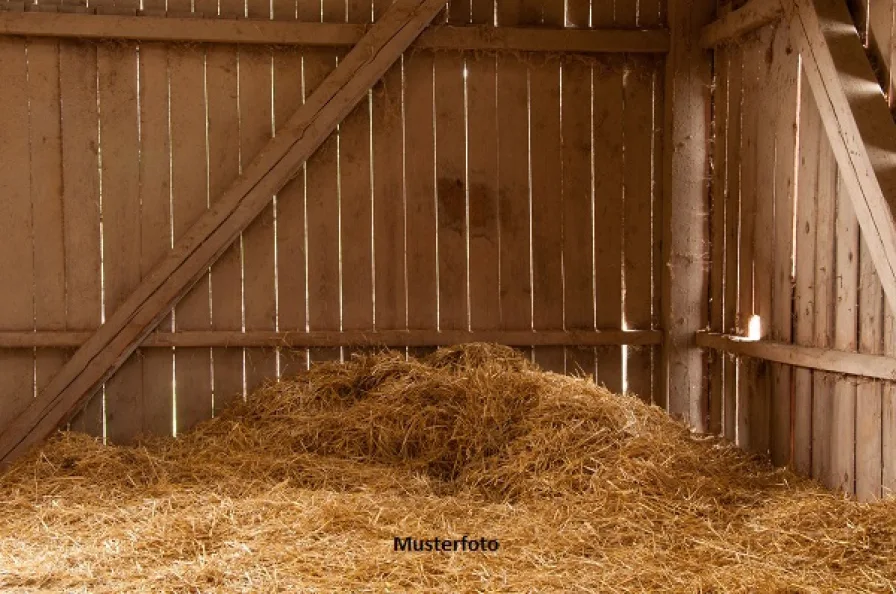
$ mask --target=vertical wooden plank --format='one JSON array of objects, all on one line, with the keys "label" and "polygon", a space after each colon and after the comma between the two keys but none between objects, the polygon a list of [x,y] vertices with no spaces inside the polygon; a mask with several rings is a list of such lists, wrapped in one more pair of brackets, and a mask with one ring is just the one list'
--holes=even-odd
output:
[{"label": "vertical wooden plank", "polygon": [[[174,240],[178,241],[204,212],[208,207],[210,199],[207,188],[204,62],[204,51],[189,47],[171,47],[168,52],[170,91],[171,196]],[[210,348],[181,349],[175,351],[175,378],[177,426],[179,431],[187,430],[212,416],[213,407]],[[209,278],[204,278],[180,301],[175,310],[175,329],[179,331],[201,331],[210,329]]]},{"label": "vertical wooden plank", "polygon": [[[361,102],[340,126],[340,173],[341,179],[340,220],[343,278],[343,328],[351,330],[370,330],[374,328],[373,225],[373,196],[371,182],[371,93],[366,100]],[[370,0],[366,1],[366,16],[364,8],[364,0],[349,1],[348,22],[369,23],[371,10]],[[349,349],[346,354],[353,352],[363,352],[365,349]]]},{"label": "vertical wooden plank", "polygon": [[[883,388],[882,407],[882,445],[881,449],[882,465],[882,497],[891,497],[896,495],[896,386],[891,382],[885,384]],[[890,356],[896,355],[896,330],[893,313],[887,305],[885,313],[884,336],[884,353]]]},{"label": "vertical wooden plank", "polygon": [[[623,69],[617,65],[614,69],[595,68],[593,99],[594,125],[592,134],[594,139],[594,186],[595,223],[596,321],[598,329],[620,329],[623,321],[622,259],[623,243],[623,196],[624,150],[623,146],[624,96]],[[621,393],[623,389],[622,347],[609,346],[598,348],[598,381],[614,393]]]},{"label": "vertical wooden plank", "polygon": [[[562,252],[563,242],[562,197],[558,190],[562,177],[562,167],[560,107],[560,69],[556,61],[549,61],[530,65],[531,146],[534,153],[531,164],[532,192],[532,226],[534,330],[555,330],[563,327],[563,301]],[[564,349],[560,347],[537,347],[534,354],[536,362],[545,370],[560,373],[565,372]]]},{"label": "vertical wooden plank", "polygon": [[[775,118],[765,115],[773,113],[776,107],[776,93],[767,91],[759,92],[758,101],[759,119],[756,131],[757,136],[756,151],[756,188],[757,192],[756,213],[755,282],[755,313],[759,316],[761,337],[766,338],[770,335],[772,312],[773,281],[774,275],[769,273],[774,270],[775,194],[776,186],[766,181],[775,174],[776,162],[775,150],[776,134]],[[762,456],[768,455],[770,448],[770,413],[773,382],[770,363],[760,362],[755,367],[754,381],[756,388],[748,410],[751,449]],[[759,33],[759,46],[762,52],[758,68],[760,81],[774,80],[773,63],[769,58],[768,51],[774,51],[774,29],[766,28]]]},{"label": "vertical wooden plank", "polygon": [[663,20],[663,9],[665,4],[665,0],[638,0],[638,26],[648,28],[661,26]]},{"label": "vertical wooden plank", "polygon": [[[593,330],[595,326],[594,267],[592,209],[591,88],[592,64],[568,57],[562,63],[562,155],[563,237],[564,305],[564,325],[567,330]],[[571,374],[596,377],[595,349],[569,347],[566,351],[566,369]],[[649,289],[644,298],[649,301]],[[649,239],[645,247],[650,248]]]},{"label": "vertical wooden plank", "polygon": [[[140,150],[139,179],[141,227],[140,264],[141,277],[147,275],[157,263],[171,248],[171,184],[170,157],[168,51],[163,44],[146,43],[140,46]],[[143,433],[160,436],[171,434],[173,425],[173,353],[166,349],[140,349],[142,360],[142,387],[144,403]],[[205,138],[204,104],[198,120],[202,130],[200,140],[204,150]],[[210,410],[211,394],[207,363],[206,376],[209,380],[208,401]],[[202,196],[205,196],[204,155],[203,149],[203,180]],[[170,320],[166,320],[164,330],[171,330]]]},{"label": "vertical wooden plank", "polygon": [[[30,331],[34,329],[32,233],[27,66],[24,40],[4,37],[0,42],[0,80],[5,81],[1,90],[4,108],[0,113],[0,184],[0,225],[2,225],[0,257],[0,280],[4,289],[0,295],[0,327],[12,330]],[[3,403],[0,413],[0,426],[6,426],[22,412],[34,396],[34,353],[30,350],[6,350],[0,354],[0,399]]]},{"label": "vertical wooden plank", "polygon": [[419,52],[412,50],[405,59],[405,96],[404,100],[405,120],[406,246],[407,317],[409,329],[433,329],[438,327],[438,301],[439,287],[437,278],[436,185],[435,181],[434,56],[432,52]]},{"label": "vertical wooden plank", "polygon": [[[277,270],[278,312],[279,330],[284,331],[304,331],[306,327],[306,233],[305,210],[305,168],[277,194],[277,245],[278,251]],[[277,129],[281,127],[302,103],[302,54],[292,48],[274,52],[274,116]],[[280,352],[280,377],[291,377],[308,367],[308,353],[307,349],[284,351]],[[287,20],[294,17],[288,2],[275,3],[275,18]]]},{"label": "vertical wooden plank", "polygon": [[[500,298],[501,328],[507,330],[528,330],[532,328],[531,308],[530,249],[529,177],[530,163],[529,147],[528,78],[528,67],[521,57],[499,54],[497,70],[497,106],[498,163],[500,263]],[[498,20],[511,26],[517,23],[518,16],[505,13]],[[525,349],[525,353],[531,357],[531,349]]]},{"label": "vertical wooden plank", "polygon": [[708,278],[704,258],[708,228],[708,148],[707,144],[711,73],[710,55],[692,42],[714,14],[714,3],[710,0],[669,0],[671,48],[666,61],[665,142],[663,229],[663,326],[666,332],[663,354],[662,390],[668,395],[668,410],[699,431],[706,431],[699,409],[705,398],[705,357],[695,343],[696,331],[705,327],[708,320],[706,301]]},{"label": "vertical wooden plank", "polygon": [[[743,87],[741,146],[742,157],[741,170],[740,234],[738,266],[739,272],[738,313],[737,328],[740,334],[744,334],[751,317],[756,313],[754,301],[754,278],[756,235],[756,222],[758,203],[758,127],[760,116],[760,66],[764,49],[757,39],[744,44]],[[745,449],[751,449],[750,396],[753,392],[746,361],[741,361],[739,371],[742,380],[739,384],[737,403],[737,444]]]},{"label": "vertical wooden plank", "polygon": [[437,175],[438,233],[439,328],[443,330],[461,330],[468,328],[467,261],[467,213],[466,138],[467,132],[465,86],[464,74],[466,67],[463,55],[442,52],[435,55],[436,166]]},{"label": "vertical wooden plank", "polygon": [[[274,200],[242,234],[245,327],[247,331],[275,330],[276,326]],[[272,106],[271,49],[260,47],[241,47],[239,56],[240,150],[241,167],[245,168],[259,153],[272,136]],[[275,379],[277,371],[277,354],[275,350],[251,348],[244,351],[245,361],[246,391],[252,392],[268,379]],[[268,14],[268,3],[259,0],[248,4],[251,18],[266,18]]]},{"label": "vertical wooden plank", "polygon": [[[237,48],[233,46],[208,46],[206,53],[207,121],[208,155],[209,166],[208,179],[210,201],[214,203],[238,175],[240,166],[238,83],[237,78]],[[212,326],[214,330],[242,331],[242,264],[240,246],[237,240],[211,268],[212,314]],[[244,397],[243,349],[217,348],[212,350],[213,366],[213,393],[215,414],[227,407],[233,400]],[[236,0],[221,0],[219,15],[233,17],[243,13],[243,3]]]},{"label": "vertical wooden plank", "polygon": [[[742,125],[743,77],[744,61],[742,48],[731,48],[729,67],[729,135],[727,155],[725,163],[727,170],[727,185],[725,191],[725,282],[724,295],[725,303],[723,324],[727,332],[734,334],[738,332],[739,263],[738,252],[741,203],[741,193],[740,189],[743,142]],[[724,436],[731,441],[736,440],[737,416],[737,360],[726,356],[723,360],[724,388],[723,405]]]},{"label": "vertical wooden plank", "polygon": [[[313,330],[341,330],[341,282],[339,260],[339,193],[338,140],[336,131],[307,163],[307,172],[308,270],[309,328]],[[304,64],[304,97],[308,97],[313,91],[336,66],[337,54],[332,50],[314,49],[305,51]],[[309,356],[312,362],[340,359],[340,349],[312,349]]]},{"label": "vertical wooden plank", "polygon": [[[106,317],[111,315],[140,281],[140,243],[133,240],[140,235],[139,173],[138,164],[137,54],[135,43],[117,45],[100,45],[98,49],[102,219],[103,223],[103,267]],[[138,433],[142,414],[142,371],[140,358],[133,357],[105,384],[106,438],[113,443],[127,443]]]},{"label": "vertical wooden plank", "polygon": [[[60,45],[60,84],[62,124],[63,214],[65,232],[66,330],[92,331],[99,326],[102,313],[100,268],[101,264],[97,121],[97,58],[95,44],[67,42]],[[103,398],[99,393],[89,400],[83,410],[74,417],[70,425],[72,429],[95,436],[103,436]],[[15,63],[4,58],[0,63],[8,67]],[[15,130],[4,125],[0,130]],[[12,80],[5,75],[2,80]]]},{"label": "vertical wooden plank", "polygon": [[637,25],[638,15],[638,2],[625,1],[621,2],[617,0],[614,3],[615,22],[619,27],[628,28],[633,28]]},{"label": "vertical wooden plank", "polygon": [[468,127],[469,199],[469,273],[470,325],[473,330],[497,330],[501,324],[499,278],[500,272],[498,164],[498,146],[499,142],[496,57],[492,55],[474,55],[467,58]]},{"label": "vertical wooden plank", "polygon": [[[651,284],[652,302],[651,327],[655,330],[662,330],[662,299],[661,282],[664,266],[663,260],[664,204],[664,171],[665,131],[663,126],[665,109],[665,59],[654,57],[652,83],[653,107],[652,121],[653,141],[652,207],[651,212],[652,219],[651,242],[653,247],[651,255],[652,259],[652,277]],[[662,363],[662,347],[656,346],[651,348],[651,355],[653,371],[652,404],[663,409],[668,409],[667,392],[663,389],[665,372]]]},{"label": "vertical wooden plank", "polygon": [[[825,141],[820,143],[818,158],[818,174],[815,198],[816,204],[816,243],[814,251],[815,268],[814,287],[814,347],[832,348],[834,329],[834,239],[836,180],[836,165],[829,144]],[[834,377],[817,371],[813,376],[812,423],[812,475],[833,487],[830,472]]]},{"label": "vertical wooden plank", "polygon": [[[882,475],[882,387],[878,382],[860,381],[856,389],[855,428],[855,494],[860,501],[870,501],[881,497]],[[868,253],[866,243],[862,241],[859,258],[860,268],[859,303],[859,352],[871,354],[881,354],[883,345],[883,291],[874,266]],[[850,482],[846,487],[849,493],[853,490]]]},{"label": "vertical wooden plank", "polygon": [[[625,221],[624,236],[625,320],[627,328],[646,331],[652,327],[652,266],[652,212],[653,200],[651,163],[653,158],[652,134],[653,104],[651,67],[649,61],[629,58],[625,80],[625,181],[624,212]],[[652,399],[652,374],[650,350],[628,348],[627,353],[628,389],[649,403]]]},{"label": "vertical wooden plank", "polygon": [[[62,182],[62,162],[60,96],[59,47],[57,41],[36,39],[28,42],[28,75],[31,181],[30,185],[33,223],[34,309],[34,328],[39,331],[62,331],[66,326],[65,295],[65,261]],[[34,356],[36,391],[40,392],[62,365],[69,354],[63,349],[36,349]]]},{"label": "vertical wooden plank", "polygon": [[[772,339],[789,344],[793,338],[793,283],[795,170],[797,159],[797,113],[799,102],[798,83],[799,69],[797,53],[789,45],[789,33],[785,27],[779,27],[775,34],[773,68],[776,72],[775,83],[778,89],[775,111],[776,127],[775,209],[773,303],[772,319],[770,323]],[[784,466],[791,462],[791,367],[773,363],[772,370],[773,380],[772,417],[770,447],[773,464]]]},{"label": "vertical wooden plank", "polygon": [[[713,128],[714,142],[713,172],[711,196],[711,208],[712,218],[711,229],[710,320],[710,328],[715,332],[724,333],[725,226],[725,193],[727,181],[729,93],[729,49],[723,46],[717,49],[714,55],[715,65],[715,79],[714,124]],[[714,434],[722,434],[723,384],[723,355],[719,353],[710,353],[710,409],[709,431]]]},{"label": "vertical wooden plank", "polygon": [[566,5],[566,26],[578,28],[588,28],[590,25],[591,0],[567,0]]},{"label": "vertical wooden plank", "polygon": [[[795,319],[795,344],[811,346],[814,342],[814,322],[815,318],[814,297],[815,269],[814,253],[816,246],[816,197],[821,121],[806,80],[802,84],[800,135],[800,157],[798,169],[798,190],[796,216],[796,234]],[[796,471],[807,475],[811,472],[812,458],[812,371],[796,368],[793,373],[794,397],[793,420],[793,466]]]},{"label": "vertical wooden plank", "polygon": [[472,0],[471,13],[471,23],[482,25],[494,25],[495,18],[496,2],[500,4],[500,0]]},{"label": "vertical wooden plank", "polygon": [[404,177],[404,116],[403,62],[389,70],[381,83],[375,87],[373,95],[373,188],[376,319],[376,329],[400,329],[407,327],[407,312],[405,274],[405,214],[407,210]]},{"label": "vertical wooden plank", "polygon": [[[277,193],[276,223],[277,227],[277,318],[279,331],[306,331],[306,232],[305,209],[305,171],[304,166],[295,178]],[[282,48],[273,50],[273,113],[276,135],[292,115],[303,103],[302,74],[302,56],[300,48]],[[308,349],[280,350],[279,371],[281,378],[289,378],[308,368]],[[297,17],[297,6],[295,0],[273,0],[272,5],[273,19],[284,21],[294,21]]]},{"label": "vertical wooden plank", "polygon": [[[841,180],[837,188],[835,234],[836,247],[835,296],[834,348],[849,351],[857,351],[857,332],[860,232],[851,203]],[[833,488],[852,492],[855,478],[856,426],[856,386],[854,378],[839,378],[835,381],[831,414],[831,431],[829,473],[827,483]],[[882,303],[883,295],[877,295]]]},{"label": "vertical wooden plank", "polygon": [[[623,64],[613,59],[608,69],[596,64],[592,66],[593,87],[592,106],[594,117],[592,125],[593,152],[594,218],[595,323],[598,329],[622,328],[623,318],[622,276],[623,200],[623,116]],[[595,349],[597,364],[597,381],[616,394],[624,391],[623,373],[623,346],[608,346]],[[615,22],[614,4],[613,0],[594,0],[590,9],[590,23],[585,17],[583,9],[571,11],[568,21],[572,27],[613,27]]]}]

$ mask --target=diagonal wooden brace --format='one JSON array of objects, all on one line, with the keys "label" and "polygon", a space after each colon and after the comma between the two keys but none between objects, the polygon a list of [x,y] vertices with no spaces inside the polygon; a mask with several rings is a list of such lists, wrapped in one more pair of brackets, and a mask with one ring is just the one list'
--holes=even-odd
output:
[{"label": "diagonal wooden brace", "polygon": [[804,70],[817,104],[843,180],[890,307],[896,311],[896,222],[893,215],[896,204],[896,127],[844,0],[779,0],[790,22],[790,35],[803,60]]},{"label": "diagonal wooden brace", "polygon": [[428,25],[445,4],[445,0],[396,0],[391,7],[293,116],[284,129],[263,150],[219,201],[199,219],[172,251],[140,284],[117,311],[79,349],[25,411],[0,433],[0,466],[8,465],[35,444],[43,441],[61,424],[69,420],[84,402],[120,367],[178,302],[262,211],[274,195],[290,181],[304,164]]}]

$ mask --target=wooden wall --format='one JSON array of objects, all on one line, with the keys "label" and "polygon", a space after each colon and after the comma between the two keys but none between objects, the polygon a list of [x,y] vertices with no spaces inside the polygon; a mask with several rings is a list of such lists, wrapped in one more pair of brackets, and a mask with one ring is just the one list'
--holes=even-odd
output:
[{"label": "wooden wall", "polygon": [[[161,325],[164,331],[534,330],[653,329],[658,328],[663,80],[663,57],[615,55],[593,56],[413,50],[406,54],[348,119]],[[90,331],[96,329],[202,212],[214,202],[294,110],[337,65],[344,50],[146,43],[89,43],[0,37],[0,278],[0,332]],[[74,428],[123,443],[139,435],[182,432],[268,380],[290,375],[312,363],[352,356],[350,349],[140,348],[71,424]],[[661,0],[635,3],[537,0],[453,1],[441,19],[450,23],[587,27],[655,27],[664,21]],[[291,20],[367,23],[384,11],[389,1],[217,0],[90,0],[90,7],[125,12],[137,10]],[[534,348],[533,358],[548,370],[594,375],[614,391],[626,389],[662,404],[655,377],[659,354],[652,348],[570,346]],[[0,351],[0,426],[14,419],[71,354],[71,348],[14,348]]]},{"label": "wooden wall", "polygon": [[[751,316],[761,318],[761,337],[778,342],[876,354],[896,354],[893,315],[885,305],[880,284],[867,252],[810,89],[790,44],[786,24],[771,25],[736,43],[718,48],[715,57],[716,81],[712,232],[712,331],[746,336]],[[896,385],[747,359],[715,355],[712,364],[710,406],[714,430],[748,448],[814,477],[830,486],[869,500],[896,489]],[[892,53],[893,1],[885,0],[857,7],[858,30],[875,32],[868,37],[871,50],[883,43],[887,60]],[[882,86],[893,100],[887,69],[882,69]]]}]

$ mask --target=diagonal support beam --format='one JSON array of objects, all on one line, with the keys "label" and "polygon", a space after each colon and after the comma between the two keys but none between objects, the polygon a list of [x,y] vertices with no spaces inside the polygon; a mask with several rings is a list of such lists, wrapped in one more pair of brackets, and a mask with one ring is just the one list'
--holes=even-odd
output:
[{"label": "diagonal support beam", "polygon": [[444,6],[445,0],[395,0],[391,7],[293,116],[283,131],[268,144],[221,199],[190,229],[172,251],[133,292],[114,315],[88,339],[25,411],[0,433],[0,465],[7,465],[36,444],[44,440],[61,424],[69,420],[82,404],[121,366],[173,307],[262,211],[272,198],[295,174],[427,26]]},{"label": "diagonal support beam", "polygon": [[780,0],[790,21],[790,35],[802,58],[804,70],[817,104],[844,183],[852,203],[871,257],[878,273],[889,305],[896,311],[896,222],[893,215],[896,201],[896,127],[844,0]]},{"label": "diagonal support beam", "polygon": [[785,14],[780,0],[751,0],[743,6],[719,18],[702,29],[700,40],[701,48],[710,49],[737,40],[747,34],[766,25],[774,22]]}]

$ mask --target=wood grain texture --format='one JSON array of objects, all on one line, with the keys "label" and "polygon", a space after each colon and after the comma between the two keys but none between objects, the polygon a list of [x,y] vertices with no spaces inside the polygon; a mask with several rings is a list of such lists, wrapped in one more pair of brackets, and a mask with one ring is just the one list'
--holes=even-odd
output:
[{"label": "wood grain texture", "polygon": [[[238,83],[237,78],[237,48],[223,46],[207,49],[206,62],[208,159],[209,163],[209,185],[208,192],[212,205],[217,203],[226,189],[237,177],[240,168]],[[242,327],[242,259],[239,243],[230,246],[211,267],[212,304],[212,328],[218,330],[240,331]],[[212,353],[213,363],[213,407],[215,414],[227,407],[232,401],[243,397],[243,355],[241,349],[214,349]],[[221,10],[237,10],[235,3],[222,5]]]},{"label": "wood grain texture", "polygon": [[[869,501],[880,498],[882,483],[882,388],[879,383],[861,382],[856,389],[855,428],[855,494],[860,501]],[[884,305],[882,288],[866,243],[862,240],[859,256],[859,318],[858,322],[859,334],[858,347],[861,353],[881,354],[883,350],[883,325]],[[847,492],[853,492],[852,481],[845,484]],[[852,479],[850,475],[837,479]],[[836,487],[844,488],[839,480]]]},{"label": "wood grain texture", "polygon": [[[598,328],[621,328],[623,320],[622,258],[624,221],[623,217],[624,151],[624,93],[623,70],[619,67],[611,69],[595,69],[593,100],[594,126],[592,134],[594,139],[594,170],[595,246],[596,324]],[[622,349],[612,347],[598,350],[598,381],[616,394],[623,391]]]},{"label": "wood grain texture", "polygon": [[437,277],[438,262],[437,255],[436,212],[435,139],[433,53],[411,51],[405,60],[405,119],[406,249],[407,314],[408,327],[413,330],[433,329],[438,328],[438,301],[439,287]]},{"label": "wood grain texture", "polygon": [[[5,328],[20,330],[32,330],[34,321],[33,298],[34,271],[32,253],[33,222],[31,214],[31,197],[27,69],[25,45],[21,40],[0,40],[0,76],[4,82],[4,100],[10,103],[0,114],[0,160],[4,165],[0,170],[0,193],[4,198],[0,203],[3,248],[0,252],[0,280],[5,288],[0,297],[0,323]],[[0,411],[0,423],[6,425],[25,409],[34,397],[34,356],[31,351],[3,353],[0,368],[0,396],[4,405]]]},{"label": "wood grain texture", "polygon": [[404,65],[400,63],[394,66],[374,89],[373,98],[373,188],[375,276],[376,328],[385,330],[407,328],[407,314],[406,255],[405,251],[406,233],[405,220],[408,200],[405,183],[404,90]]},{"label": "wood grain texture", "polygon": [[[564,324],[566,329],[577,330],[595,329],[594,265],[592,203],[591,100],[592,64],[569,59],[562,63],[562,168],[563,244]],[[566,349],[566,371],[571,374],[596,377],[596,355],[592,349]]]},{"label": "wood grain texture", "polygon": [[[800,156],[797,172],[798,189],[796,221],[795,278],[794,309],[795,313],[794,330],[794,343],[800,345],[809,346],[813,344],[815,312],[814,301],[815,264],[813,255],[816,247],[816,219],[815,198],[817,189],[821,126],[815,103],[807,86],[803,86],[800,111],[801,115],[799,144]],[[793,465],[797,471],[807,475],[811,472],[812,400],[812,374],[805,369],[794,370],[793,381],[794,396],[793,417]]]},{"label": "wood grain texture", "polygon": [[[28,43],[28,77],[31,181],[30,185],[33,233],[34,299],[34,327],[51,330],[64,330],[66,323],[66,307],[65,283],[60,281],[65,278],[65,248],[64,241],[62,149],[60,97],[59,44],[50,40],[34,40]],[[34,353],[34,375],[37,392],[41,392],[71,353],[59,350],[41,350]]]},{"label": "wood grain texture", "polygon": [[[624,247],[625,309],[624,316],[626,327],[639,330],[651,328],[653,321],[652,311],[653,191],[653,122],[652,63],[646,60],[631,59],[628,63],[624,94],[625,107],[624,126],[625,150]],[[652,353],[648,350],[628,350],[628,390],[650,403],[653,398]]]},{"label": "wood grain texture", "polygon": [[[100,260],[101,262],[97,123],[98,119],[96,85],[83,85],[84,80],[96,80],[97,72],[96,47],[86,44],[68,42],[60,45],[60,83],[62,128],[63,210],[66,263],[66,321],[68,330],[93,330],[101,321],[102,309]],[[71,428],[94,436],[103,436],[102,395],[90,398],[81,411],[72,418]]]},{"label": "wood grain texture", "polygon": [[[275,257],[275,226],[273,195],[271,200],[259,216],[242,233],[243,267],[244,315],[245,330],[272,330],[276,329],[277,311]],[[241,170],[245,170],[267,145],[273,134],[272,91],[272,56],[269,48],[241,48],[239,55],[240,64],[239,73],[240,148]],[[266,379],[277,379],[277,351],[252,349],[244,351],[246,392],[254,392]],[[267,16],[268,2],[255,1],[248,4],[251,17],[254,10],[258,16]]]},{"label": "wood grain texture", "polygon": [[[779,28],[775,33],[772,59],[775,84],[778,90],[775,109],[776,134],[775,145],[775,206],[773,302],[770,337],[775,340],[789,343],[793,337],[793,276],[795,203],[797,150],[797,111],[800,99],[797,84],[799,73],[798,56],[791,46],[787,28]],[[780,466],[788,464],[791,458],[792,370],[786,366],[773,365],[772,370],[774,388],[770,445],[772,462]]]},{"label": "wood grain texture", "polygon": [[494,330],[501,327],[500,278],[499,184],[498,170],[499,142],[497,90],[497,57],[471,55],[466,58],[467,104],[469,141],[467,146],[468,178],[469,303],[470,311],[470,327],[475,330]]},{"label": "wood grain texture", "polygon": [[[532,328],[530,262],[529,159],[528,68],[524,61],[516,57],[499,56],[497,66],[497,104],[498,172],[499,202],[498,206],[500,249],[500,313],[501,327],[506,330],[519,330]],[[531,351],[526,349],[525,354],[531,356]]]},{"label": "wood grain texture", "polygon": [[[729,134],[727,156],[725,163],[727,170],[727,185],[725,189],[725,277],[723,325],[730,334],[739,334],[738,319],[739,289],[739,257],[738,250],[741,197],[740,187],[742,151],[742,112],[741,107],[743,99],[743,51],[739,48],[731,48],[729,56]],[[724,386],[723,407],[723,418],[724,436],[731,441],[736,440],[737,415],[737,360],[727,357],[723,361]]]},{"label": "wood grain texture", "polygon": [[[725,250],[726,216],[726,189],[728,181],[728,172],[729,82],[729,69],[730,61],[728,48],[720,48],[714,53],[715,75],[714,143],[713,172],[711,198],[711,246],[710,299],[710,329],[719,333],[724,332]],[[722,424],[724,385],[723,356],[718,353],[712,353],[710,358],[709,431],[714,434],[722,434]]]},{"label": "wood grain texture", "polygon": [[[141,228],[140,243],[140,274],[145,277],[171,247],[171,177],[170,164],[168,51],[164,46],[156,44],[142,44],[140,48],[140,151],[139,180]],[[172,434],[174,411],[173,372],[174,354],[170,351],[141,350],[142,366],[143,417],[140,432],[159,436]],[[204,149],[204,127],[205,117],[203,104],[199,122],[202,127],[201,142]],[[206,373],[209,383],[208,395],[209,409],[211,401],[211,388],[207,365]],[[161,324],[171,330],[170,319]],[[204,183],[204,153],[203,149],[202,170]]]},{"label": "wood grain texture", "polygon": [[[532,204],[532,217],[534,326],[537,331],[563,327],[563,214],[561,186],[562,172],[561,122],[560,113],[560,68],[557,62],[530,64],[531,147],[538,147],[538,157],[531,162]],[[565,355],[563,349],[549,348],[536,348],[535,360],[544,370],[565,373]]]},{"label": "wood grain texture", "polygon": [[468,271],[467,251],[468,231],[468,188],[466,166],[466,149],[467,133],[465,83],[464,74],[466,67],[464,56],[453,53],[436,53],[434,66],[435,88],[436,147],[436,184],[438,231],[439,328],[447,330],[460,330],[468,327],[469,304],[467,289]]},{"label": "wood grain texture", "polygon": [[715,9],[715,3],[709,0],[671,0],[668,5],[668,15],[672,37],[672,49],[666,62],[664,182],[663,225],[662,325],[667,333],[662,358],[661,392],[668,394],[667,407],[671,414],[684,420],[698,431],[706,431],[700,408],[705,400],[705,356],[695,345],[695,332],[707,326],[708,318],[705,301],[708,290],[708,271],[703,261],[708,231],[708,193],[709,159],[707,143],[711,76],[711,58],[692,43],[701,27],[709,21]]},{"label": "wood grain texture", "polygon": [[[140,243],[133,239],[140,236],[140,212],[138,180],[138,163],[137,52],[134,43],[121,46],[102,46],[97,49],[99,77],[99,126],[101,158],[101,201],[103,228],[103,271],[106,320],[116,312],[140,281],[140,269],[133,264],[140,261]],[[125,443],[139,432],[136,421],[142,414],[134,414],[142,408],[142,371],[140,358],[131,357],[105,385],[106,437],[111,443]]]},{"label": "wood grain texture", "polygon": [[[179,242],[209,206],[211,198],[207,182],[208,174],[206,143],[206,117],[204,52],[193,48],[170,48],[168,52],[170,91],[171,209],[173,217],[172,228],[174,242]],[[186,431],[200,422],[211,418],[214,410],[211,370],[211,349],[179,349],[175,354],[177,431]],[[181,301],[175,309],[175,326],[177,330],[197,331],[211,329],[212,317],[209,295],[211,279],[206,275]]]}]

